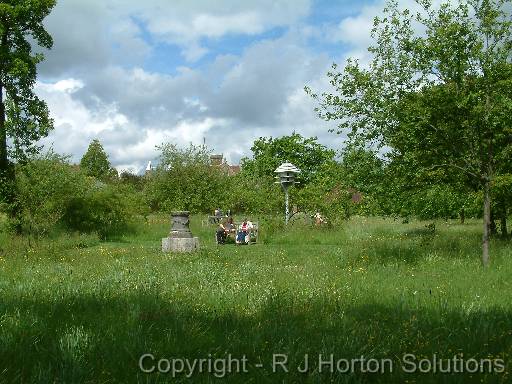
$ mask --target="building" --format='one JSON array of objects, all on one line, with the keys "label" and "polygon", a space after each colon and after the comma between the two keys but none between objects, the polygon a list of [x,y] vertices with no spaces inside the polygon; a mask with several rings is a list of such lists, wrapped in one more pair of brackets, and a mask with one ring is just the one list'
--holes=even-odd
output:
[{"label": "building", "polygon": [[211,165],[213,166],[222,168],[227,174],[228,176],[232,176],[235,175],[240,172],[240,165],[230,165],[224,160],[223,155],[223,154],[214,154],[210,156]]}]

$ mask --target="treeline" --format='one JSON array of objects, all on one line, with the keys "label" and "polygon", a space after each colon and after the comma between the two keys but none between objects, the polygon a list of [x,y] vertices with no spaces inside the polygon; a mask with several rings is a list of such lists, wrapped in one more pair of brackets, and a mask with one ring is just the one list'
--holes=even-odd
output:
[{"label": "treeline", "polygon": [[[188,210],[193,213],[212,214],[216,207],[238,214],[267,214],[282,215],[284,208],[283,194],[273,172],[281,162],[290,161],[302,170],[297,179],[299,183],[290,191],[291,205],[300,211],[310,214],[319,211],[333,224],[353,215],[415,217],[423,219],[446,218],[460,218],[481,216],[482,196],[480,192],[469,192],[444,183],[414,184],[396,170],[393,163],[386,162],[385,157],[363,148],[350,147],[339,153],[318,143],[316,138],[305,138],[296,133],[289,136],[256,139],[252,148],[252,157],[242,159],[240,173],[230,175],[226,164],[212,164],[209,151],[206,147],[191,145],[185,149],[168,143],[159,147],[160,156],[156,167],[142,176],[124,172],[118,175],[98,140],[93,141],[79,165],[71,164],[68,158],[52,153],[38,156],[16,166],[16,207],[1,206],[4,212],[15,212],[8,224],[26,233],[44,235],[56,230],[95,232],[103,239],[130,231],[137,217],[144,217],[153,212],[169,212],[173,210]],[[499,198],[510,199],[507,189],[497,185],[493,188],[496,214],[500,213]]]},{"label": "treeline", "polygon": [[[327,76],[332,89],[320,94],[306,87],[307,92],[318,102],[317,111],[322,118],[337,123],[336,132],[346,134],[351,143],[386,149],[389,168],[397,175],[397,184],[409,187],[411,193],[404,195],[404,206],[426,216],[435,215],[441,203],[429,204],[433,196],[439,198],[450,211],[455,207],[465,214],[468,197],[477,191],[482,197],[482,265],[489,266],[489,235],[496,230],[495,219],[499,216],[503,234],[506,235],[506,221],[510,208],[512,185],[512,25],[510,1],[417,1],[418,11],[412,12],[395,1],[387,1],[382,16],[374,19],[371,35],[372,43],[368,46],[369,60],[365,63],[350,57],[343,66],[333,65]],[[417,192],[420,185],[423,189],[418,198],[408,196]]]}]

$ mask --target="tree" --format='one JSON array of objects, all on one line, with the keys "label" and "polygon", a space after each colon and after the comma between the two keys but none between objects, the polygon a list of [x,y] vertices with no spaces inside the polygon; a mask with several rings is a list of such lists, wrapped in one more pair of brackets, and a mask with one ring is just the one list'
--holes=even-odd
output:
[{"label": "tree", "polygon": [[83,156],[80,162],[80,166],[88,176],[94,177],[100,180],[106,180],[117,175],[117,171],[111,166],[108,156],[103,147],[98,139],[94,139],[90,144],[87,151]]},{"label": "tree", "polygon": [[229,196],[228,184],[228,177],[223,168],[212,165],[210,161],[210,152],[207,147],[191,145],[186,148],[181,148],[170,142],[157,147],[160,151],[159,163],[155,170],[150,174],[147,180],[144,193],[152,210],[161,211],[182,210],[188,210],[194,213],[213,212],[215,208],[224,206]]},{"label": "tree", "polygon": [[126,170],[119,174],[119,179],[121,183],[122,184],[131,186],[137,191],[142,191],[144,187],[145,177],[142,175],[138,175]]},{"label": "tree", "polygon": [[512,174],[508,173],[496,176],[491,187],[494,203],[493,207],[497,217],[500,223],[501,234],[504,238],[508,236],[507,223],[507,218],[509,214],[510,209],[512,205]]},{"label": "tree", "polygon": [[260,138],[256,140],[251,148],[253,155],[252,159],[246,158],[242,159],[242,172],[247,175],[250,175],[256,178],[265,177],[273,177],[275,169],[283,162],[290,162],[297,166],[301,171],[297,179],[303,184],[307,184],[316,172],[327,163],[334,161],[335,151],[327,148],[323,145],[318,143],[316,137],[305,138],[296,132],[289,136],[284,136],[277,138]]},{"label": "tree", "polygon": [[[44,48],[50,49],[53,43],[51,37],[43,26],[43,21],[55,5],[55,0],[9,0],[0,2],[0,184],[1,198],[11,206],[15,206],[14,167],[10,164],[9,159],[24,160],[27,154],[35,153],[38,149],[33,143],[46,135],[53,127],[53,122],[49,115],[48,109],[44,101],[40,100],[33,91],[37,74],[36,65],[44,59],[42,53],[33,53],[33,45],[38,45]],[[9,138],[13,145],[7,144]]]},{"label": "tree", "polygon": [[70,202],[75,198],[83,196],[90,187],[90,181],[79,169],[69,164],[68,159],[52,152],[34,156],[27,162],[16,165],[16,181],[17,199],[20,204],[19,221],[24,231],[30,234],[45,235],[56,227],[66,213]]},{"label": "tree", "polygon": [[365,193],[380,192],[382,181],[381,181],[384,170],[383,160],[378,157],[373,151],[363,148],[355,148],[350,146],[343,149],[341,163],[344,175],[345,183],[351,187]]},{"label": "tree", "polygon": [[320,102],[319,113],[325,120],[339,120],[339,132],[349,130],[352,141],[389,148],[388,158],[407,173],[422,175],[418,179],[428,180],[428,176],[442,177],[448,183],[462,183],[468,188],[481,189],[483,196],[483,225],[482,262],[485,267],[489,264],[489,232],[491,201],[491,186],[497,175],[502,160],[512,144],[511,126],[512,106],[511,77],[512,39],[512,22],[506,6],[511,0],[463,0],[445,3],[436,8],[427,0],[417,0],[423,11],[413,16],[409,10],[400,10],[396,1],[389,1],[384,11],[385,17],[375,19],[372,35],[377,43],[368,49],[374,56],[368,67],[363,69],[356,60],[349,60],[343,72],[339,72],[335,64],[328,75],[335,90],[334,94],[315,95],[310,89],[306,90]]}]

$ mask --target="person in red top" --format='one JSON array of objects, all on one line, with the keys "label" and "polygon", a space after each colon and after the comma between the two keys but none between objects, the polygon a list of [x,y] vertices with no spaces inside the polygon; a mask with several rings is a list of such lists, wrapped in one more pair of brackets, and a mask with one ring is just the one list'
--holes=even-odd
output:
[{"label": "person in red top", "polygon": [[252,224],[245,218],[242,223],[239,232],[237,233],[236,242],[237,244],[241,244],[243,243],[247,244],[249,243],[250,235],[250,231],[252,227]]}]

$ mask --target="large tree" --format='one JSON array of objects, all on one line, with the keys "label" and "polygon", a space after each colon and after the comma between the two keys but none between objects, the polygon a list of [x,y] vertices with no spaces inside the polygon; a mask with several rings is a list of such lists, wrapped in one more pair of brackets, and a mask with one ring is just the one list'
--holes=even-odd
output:
[{"label": "large tree", "polygon": [[0,199],[14,205],[15,198],[14,185],[14,169],[9,159],[19,160],[24,159],[27,154],[34,153],[38,148],[33,144],[42,137],[46,136],[53,126],[46,104],[36,96],[33,90],[37,75],[36,66],[43,58],[42,53],[34,53],[33,48],[37,45],[48,49],[52,47],[52,39],[43,26],[43,21],[55,5],[55,0],[2,0],[0,4],[0,190],[1,194]]},{"label": "large tree", "polygon": [[110,178],[117,176],[117,171],[112,167],[107,154],[104,149],[101,143],[98,139],[94,139],[90,144],[86,152],[83,156],[80,162],[80,166],[88,176],[91,176],[104,181]]},{"label": "large tree", "polygon": [[489,264],[489,232],[491,201],[491,188],[504,157],[512,143],[511,128],[512,104],[510,66],[512,55],[512,25],[510,11],[510,0],[465,0],[447,2],[435,8],[429,0],[416,0],[422,10],[414,15],[408,10],[400,10],[396,1],[387,2],[383,17],[375,19],[372,35],[376,43],[368,49],[374,58],[366,68],[350,59],[342,72],[335,66],[328,75],[336,92],[319,96],[309,92],[320,101],[319,114],[326,119],[339,120],[339,132],[349,130],[351,140],[388,147],[390,160],[399,163],[406,172],[425,175],[440,170],[447,181],[480,189],[484,195],[483,212],[483,242],[482,261],[485,266]]},{"label": "large tree", "polygon": [[158,166],[148,175],[145,187],[145,195],[152,210],[162,211],[181,210],[188,210],[195,213],[202,212],[213,212],[216,207],[224,207],[229,196],[228,177],[221,167],[212,166],[210,159],[211,151],[204,145],[196,146],[192,144],[184,148],[180,147],[173,143],[165,143],[157,147],[160,152]]},{"label": "large tree", "polygon": [[283,162],[291,162],[301,170],[298,180],[302,183],[308,183],[316,173],[324,166],[329,163],[334,161],[335,151],[326,147],[318,142],[316,137],[306,138],[295,132],[288,136],[283,136],[275,138],[271,137],[262,137],[256,140],[251,148],[253,155],[252,159],[246,158],[242,158],[242,173],[258,178],[273,177],[275,169]]}]

